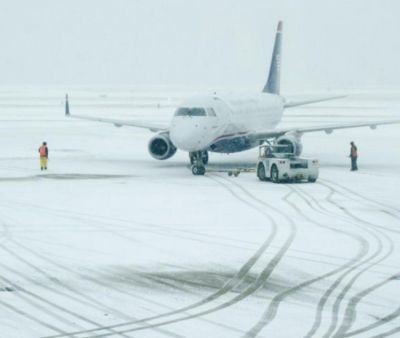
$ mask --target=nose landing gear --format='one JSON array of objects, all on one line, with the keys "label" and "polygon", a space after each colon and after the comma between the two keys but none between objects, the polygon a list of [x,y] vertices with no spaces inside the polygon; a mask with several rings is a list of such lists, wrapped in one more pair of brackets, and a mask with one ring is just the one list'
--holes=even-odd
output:
[{"label": "nose landing gear", "polygon": [[192,153],[189,154],[191,165],[192,163],[192,167],[191,167],[193,175],[204,175],[206,171],[205,166],[208,162],[208,152],[206,151],[201,151]]},{"label": "nose landing gear", "polygon": [[189,156],[191,165],[193,165],[196,159],[196,156],[201,156],[202,163],[205,165],[207,165],[209,161],[209,156],[207,151],[201,151],[199,152],[193,152],[189,153]]}]

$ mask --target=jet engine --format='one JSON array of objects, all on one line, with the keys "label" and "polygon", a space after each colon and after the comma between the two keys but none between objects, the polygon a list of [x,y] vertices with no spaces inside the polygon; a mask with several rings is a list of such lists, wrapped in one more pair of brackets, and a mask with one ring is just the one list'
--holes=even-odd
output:
[{"label": "jet engine", "polygon": [[148,148],[150,155],[154,158],[158,160],[164,160],[168,159],[174,155],[176,153],[177,149],[172,143],[169,137],[169,133],[160,133],[155,136],[149,141]]},{"label": "jet engine", "polygon": [[279,152],[292,154],[295,156],[299,156],[302,152],[303,147],[300,136],[298,136],[294,134],[285,134],[277,139],[276,141],[276,145],[281,146]]}]

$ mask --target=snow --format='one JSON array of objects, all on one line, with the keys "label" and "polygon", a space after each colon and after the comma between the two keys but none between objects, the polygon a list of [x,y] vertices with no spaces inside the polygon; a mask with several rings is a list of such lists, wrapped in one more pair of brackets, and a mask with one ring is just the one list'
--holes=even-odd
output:
[{"label": "snow", "polygon": [[[276,185],[257,181],[254,173],[243,173],[237,178],[212,170],[204,177],[194,177],[189,170],[187,154],[179,152],[168,161],[155,161],[147,152],[147,143],[152,135],[149,131],[67,119],[63,116],[64,88],[2,88],[0,92],[0,138],[2,146],[0,161],[0,321],[1,337],[101,337],[108,336],[139,337],[307,337],[382,336],[386,332],[399,336],[399,307],[397,299],[399,286],[400,204],[398,197],[400,182],[400,126],[384,126],[375,131],[364,129],[338,131],[330,135],[317,133],[304,136],[304,156],[320,158],[320,180],[315,184]],[[119,118],[165,122],[171,117],[174,105],[188,94],[185,90],[172,92],[117,88],[74,88],[70,94],[71,112]],[[305,125],[398,118],[400,113],[400,92],[370,92],[352,95],[345,99],[288,110],[284,125]],[[255,149],[244,153],[229,155],[210,154],[212,168],[254,165],[258,153]],[[42,141],[47,141],[50,149],[49,171],[42,174],[39,169],[37,149]],[[360,147],[359,172],[350,172],[348,154],[351,139]]]}]

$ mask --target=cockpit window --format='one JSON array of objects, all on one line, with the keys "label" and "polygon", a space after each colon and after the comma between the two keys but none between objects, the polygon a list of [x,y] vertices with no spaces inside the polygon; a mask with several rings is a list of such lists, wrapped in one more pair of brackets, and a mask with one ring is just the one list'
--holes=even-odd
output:
[{"label": "cockpit window", "polygon": [[205,109],[201,108],[178,108],[176,112],[175,111],[175,116],[191,116],[189,117],[196,116],[206,116],[206,112]]}]

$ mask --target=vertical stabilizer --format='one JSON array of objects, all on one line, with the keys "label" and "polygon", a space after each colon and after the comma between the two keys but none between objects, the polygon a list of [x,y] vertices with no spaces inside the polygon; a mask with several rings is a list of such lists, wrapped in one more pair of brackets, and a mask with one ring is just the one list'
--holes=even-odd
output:
[{"label": "vertical stabilizer", "polygon": [[272,57],[269,74],[268,80],[263,90],[263,92],[275,94],[280,95],[280,80],[281,58],[281,52],[282,36],[283,22],[279,21],[276,34],[273,52]]}]

